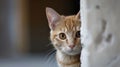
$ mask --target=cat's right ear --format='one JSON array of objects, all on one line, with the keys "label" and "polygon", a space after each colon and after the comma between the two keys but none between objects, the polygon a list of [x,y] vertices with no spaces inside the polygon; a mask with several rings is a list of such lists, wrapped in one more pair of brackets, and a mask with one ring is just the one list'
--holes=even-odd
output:
[{"label": "cat's right ear", "polygon": [[51,30],[54,30],[57,24],[57,20],[58,22],[60,20],[60,16],[56,11],[51,8],[47,7],[46,10],[46,14],[48,21],[49,26]]},{"label": "cat's right ear", "polygon": [[80,11],[79,11],[76,16],[76,19],[80,19]]}]

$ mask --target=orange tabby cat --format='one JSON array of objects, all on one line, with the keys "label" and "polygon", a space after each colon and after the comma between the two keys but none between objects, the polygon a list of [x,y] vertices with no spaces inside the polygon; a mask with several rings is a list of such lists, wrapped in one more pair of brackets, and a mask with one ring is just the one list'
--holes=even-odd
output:
[{"label": "orange tabby cat", "polygon": [[59,66],[60,67],[80,67],[80,54],[81,50],[80,39],[80,15],[79,13],[76,15],[67,16],[59,15],[56,11],[51,8],[47,7],[46,9],[46,13],[49,25],[51,31],[50,32],[50,38],[53,45],[56,49],[57,50],[56,55],[56,59]]}]

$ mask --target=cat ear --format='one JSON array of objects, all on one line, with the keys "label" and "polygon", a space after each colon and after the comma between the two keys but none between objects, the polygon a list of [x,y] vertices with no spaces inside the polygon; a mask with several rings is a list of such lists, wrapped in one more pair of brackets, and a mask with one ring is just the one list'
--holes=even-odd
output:
[{"label": "cat ear", "polygon": [[51,8],[47,7],[46,10],[46,15],[48,20],[49,26],[51,30],[54,30],[57,23],[57,21],[61,20],[60,19],[60,16],[56,11]]},{"label": "cat ear", "polygon": [[80,11],[79,11],[76,16],[76,19],[80,19]]}]

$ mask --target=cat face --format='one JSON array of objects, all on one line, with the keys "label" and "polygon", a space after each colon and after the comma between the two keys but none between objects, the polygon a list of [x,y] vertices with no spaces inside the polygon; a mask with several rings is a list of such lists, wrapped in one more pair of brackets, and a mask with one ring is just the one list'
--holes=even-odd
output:
[{"label": "cat face", "polygon": [[77,15],[67,16],[62,16],[57,13],[57,12],[50,8],[47,8],[46,11],[46,13],[50,29],[51,29],[50,36],[51,41],[56,49],[66,54],[70,55],[74,55],[79,54],[81,49],[80,42],[80,19],[79,12]]}]

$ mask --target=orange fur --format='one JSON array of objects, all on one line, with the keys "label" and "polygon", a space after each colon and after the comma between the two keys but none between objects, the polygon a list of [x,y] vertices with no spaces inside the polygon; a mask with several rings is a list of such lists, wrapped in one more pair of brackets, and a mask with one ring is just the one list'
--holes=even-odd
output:
[{"label": "orange fur", "polygon": [[[57,12],[50,8],[46,8],[46,13],[48,20],[49,26],[51,30],[50,35],[51,42],[52,42],[54,47],[55,47],[57,51],[56,53],[56,57],[59,67],[80,67],[80,54],[81,50],[80,39],[79,37],[76,37],[76,33],[80,31],[80,26],[81,26],[79,13],[76,15],[66,16],[62,16],[57,13]],[[61,38],[60,40],[59,34],[61,33],[65,34],[61,36],[66,36],[66,39],[62,40]]]}]

